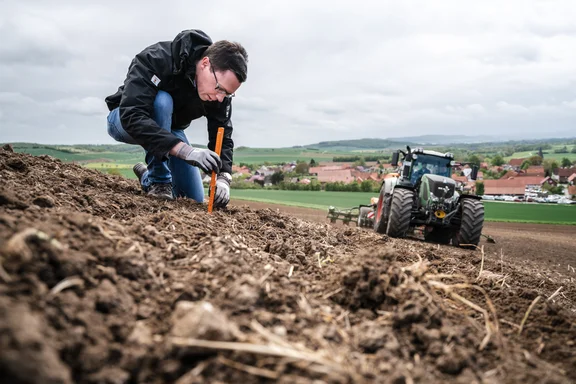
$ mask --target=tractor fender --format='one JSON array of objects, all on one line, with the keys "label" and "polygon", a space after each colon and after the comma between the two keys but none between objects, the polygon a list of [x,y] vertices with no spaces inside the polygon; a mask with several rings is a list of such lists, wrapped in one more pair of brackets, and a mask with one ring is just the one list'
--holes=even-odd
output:
[{"label": "tractor fender", "polygon": [[391,193],[392,193],[394,189],[404,189],[408,190],[415,191],[415,187],[411,185],[397,184],[396,186],[395,184],[390,192]]},{"label": "tractor fender", "polygon": [[391,194],[394,188],[397,184],[398,178],[396,177],[393,177],[385,179],[384,180],[381,188],[383,192],[383,195],[390,194]]}]

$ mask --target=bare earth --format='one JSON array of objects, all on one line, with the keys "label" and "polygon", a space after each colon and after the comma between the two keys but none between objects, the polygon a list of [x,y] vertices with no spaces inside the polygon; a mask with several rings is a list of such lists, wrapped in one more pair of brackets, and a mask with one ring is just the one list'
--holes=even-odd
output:
[{"label": "bare earth", "polygon": [[0,375],[3,383],[397,383],[567,383],[576,382],[576,302],[574,227],[509,225],[487,223],[484,231],[498,241],[475,251],[426,243],[417,239],[392,239],[365,229],[327,224],[322,211],[234,201],[228,209],[208,214],[205,205],[182,199],[169,203],[144,197],[135,181],[60,162],[48,156],[34,157],[0,149]]},{"label": "bare earth", "polygon": [[[576,275],[572,268],[576,268],[576,226],[564,225],[554,225],[519,223],[486,222],[484,226],[483,234],[489,235],[496,240],[496,244],[489,243],[483,240],[480,245],[483,245],[486,253],[501,255],[504,260],[519,266],[550,269],[553,275],[561,279],[569,278],[576,279]],[[321,210],[240,200],[236,200],[231,203],[238,206],[247,206],[254,209],[260,209],[269,208],[307,220],[322,223],[330,223],[326,216],[327,212]],[[339,220],[334,226],[343,227],[344,225]],[[355,227],[352,222],[350,226]]]}]

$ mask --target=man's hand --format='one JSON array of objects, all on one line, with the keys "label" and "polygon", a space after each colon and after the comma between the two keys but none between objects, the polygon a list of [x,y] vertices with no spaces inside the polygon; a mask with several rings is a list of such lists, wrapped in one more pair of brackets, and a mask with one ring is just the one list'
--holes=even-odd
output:
[{"label": "man's hand", "polygon": [[214,201],[214,206],[222,208],[226,207],[229,202],[230,198],[230,184],[232,179],[230,173],[223,172],[218,175],[216,183],[216,187]]},{"label": "man's hand", "polygon": [[175,156],[185,161],[189,164],[197,167],[201,169],[206,173],[214,172],[218,173],[222,163],[220,157],[214,152],[208,149],[195,148],[187,144],[183,143],[178,149]]}]

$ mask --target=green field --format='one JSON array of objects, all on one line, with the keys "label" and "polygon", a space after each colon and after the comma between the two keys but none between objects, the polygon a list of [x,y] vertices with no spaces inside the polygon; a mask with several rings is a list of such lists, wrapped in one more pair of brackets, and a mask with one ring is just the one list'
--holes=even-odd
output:
[{"label": "green field", "polygon": [[[231,191],[232,199],[255,201],[319,209],[327,211],[329,206],[334,206],[338,208],[349,208],[363,204],[369,204],[370,197],[377,197],[377,194],[371,193],[349,192],[284,191],[280,190],[239,190],[235,189]],[[576,205],[532,204],[497,202],[484,202],[485,210],[485,221],[519,222],[576,225]]]},{"label": "green field", "polygon": [[261,190],[248,190],[232,189],[231,194],[232,198],[237,199],[256,201],[295,206],[327,210],[328,206],[334,206],[340,208],[349,208],[363,204],[369,204],[371,197],[378,197],[377,193],[351,192],[313,191]]},{"label": "green field", "polygon": [[134,164],[139,161],[143,161],[144,155],[144,150],[132,151],[105,151],[99,152],[85,151],[72,153],[51,148],[49,148],[15,147],[15,151],[17,152],[30,154],[35,156],[44,155],[48,155],[59,159],[65,162],[92,163],[108,162],[118,164]]},{"label": "green field", "polygon": [[[544,159],[551,159],[555,160],[559,162],[564,158],[568,158],[570,161],[574,162],[576,159],[576,153],[554,153],[554,150],[559,149],[564,147],[564,145],[555,145],[550,149],[544,150],[545,154],[544,155]],[[538,155],[538,151],[527,151],[523,152],[515,152],[511,157],[505,157],[505,160],[508,161],[513,158],[527,158]],[[568,151],[571,151],[574,145],[566,145]]]},{"label": "green field", "polygon": [[[129,166],[130,168],[137,162],[144,160],[144,152],[139,146],[122,145],[114,145],[106,146],[107,151],[94,151],[78,149],[73,146],[60,146],[66,150],[58,150],[59,146],[46,146],[23,143],[14,145],[14,151],[34,155],[49,155],[66,162],[78,162],[91,168],[106,168],[99,163],[112,163],[123,168]],[[300,161],[310,162],[312,158],[318,163],[324,161],[331,161],[336,156],[390,156],[389,152],[382,153],[361,151],[324,151],[308,150],[300,148],[252,148],[240,147],[234,150],[234,163],[260,164],[269,163],[276,164]]]},{"label": "green field", "polygon": [[144,158],[135,160],[133,163],[128,164],[108,163],[87,163],[82,165],[87,168],[94,169],[99,171],[103,173],[116,174],[118,173],[125,177],[129,179],[136,179],[136,177],[132,170],[134,164],[138,162],[142,162]]},{"label": "green field", "polygon": [[[117,172],[128,178],[136,178],[132,171],[133,164],[144,161],[145,151],[137,146],[124,144],[97,146],[55,146],[27,143],[14,143],[14,151],[29,154],[36,156],[43,155],[49,155],[65,162],[74,162],[91,169],[95,169],[104,173]],[[336,156],[380,156],[389,155],[389,153],[381,153],[361,151],[331,151],[309,150],[301,148],[253,148],[239,147],[234,152],[234,164],[244,163],[249,164],[262,164],[266,163],[277,164],[298,161],[310,162],[312,158],[318,163],[324,161],[331,161]]]},{"label": "green field", "polygon": [[132,166],[128,167],[121,167],[115,168],[111,167],[107,168],[93,168],[103,173],[114,174],[119,174],[128,179],[135,179],[137,178],[133,171],[132,170]]},{"label": "green field", "polygon": [[243,149],[239,149],[234,151],[234,162],[237,163],[258,164],[262,164],[266,162],[273,163],[284,163],[302,160],[308,162],[313,158],[316,162],[325,161],[331,161],[334,155],[329,153],[314,151],[305,151],[294,149],[272,149],[247,148]]},{"label": "green field", "polygon": [[539,223],[576,225],[576,205],[554,204],[521,203],[501,202],[490,202],[484,201],[485,211],[485,217],[487,221],[520,222]]},{"label": "green field", "polygon": [[327,161],[332,161],[333,157],[338,156],[391,156],[390,152],[381,153],[356,151],[324,151],[307,150],[295,148],[281,148],[277,149],[267,148],[240,148],[234,151],[234,163],[261,164],[267,162],[275,164],[292,162],[297,161],[301,161],[310,162],[311,159],[314,159],[316,163]]}]

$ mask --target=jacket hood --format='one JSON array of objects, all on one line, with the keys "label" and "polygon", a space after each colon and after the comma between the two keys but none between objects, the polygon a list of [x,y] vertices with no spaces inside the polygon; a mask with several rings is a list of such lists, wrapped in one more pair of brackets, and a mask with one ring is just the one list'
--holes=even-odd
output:
[{"label": "jacket hood", "polygon": [[189,76],[195,72],[195,64],[203,54],[208,47],[213,43],[210,37],[204,32],[200,30],[195,30],[186,30],[179,33],[173,41],[171,46],[174,68],[173,74],[183,74]]}]

